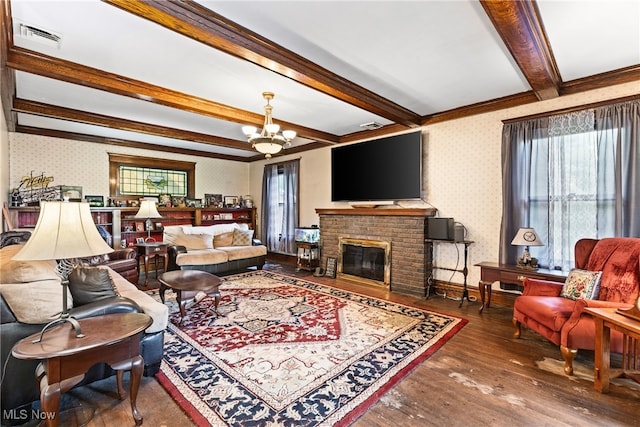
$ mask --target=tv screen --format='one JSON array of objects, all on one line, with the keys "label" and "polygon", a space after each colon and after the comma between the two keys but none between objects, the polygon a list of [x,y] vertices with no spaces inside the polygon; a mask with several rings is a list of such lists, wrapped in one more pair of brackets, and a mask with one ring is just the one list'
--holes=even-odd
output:
[{"label": "tv screen", "polygon": [[416,132],[333,148],[331,152],[331,201],[389,201],[415,199],[421,199],[422,169],[422,145],[421,132]]}]

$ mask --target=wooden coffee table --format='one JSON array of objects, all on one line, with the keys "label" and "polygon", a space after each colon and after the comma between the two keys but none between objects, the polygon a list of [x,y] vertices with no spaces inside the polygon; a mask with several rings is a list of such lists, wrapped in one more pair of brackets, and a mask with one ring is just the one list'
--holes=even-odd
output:
[{"label": "wooden coffee table", "polygon": [[137,395],[144,367],[144,359],[139,355],[140,341],[143,332],[152,322],[151,316],[140,313],[117,313],[78,320],[84,334],[84,338],[76,338],[69,323],[64,323],[45,332],[41,342],[33,343],[34,339],[39,338],[40,332],[20,340],[12,349],[12,355],[18,359],[33,360],[42,360],[36,370],[36,381],[40,395],[42,411],[46,414],[46,425],[50,427],[59,425],[58,408],[61,395],[80,382],[91,367],[97,363],[102,362],[109,364],[116,371],[118,398],[123,399],[123,371],[130,370],[131,374],[129,394],[133,417],[136,425],[142,425],[143,418],[136,406]]},{"label": "wooden coffee table", "polygon": [[201,292],[213,297],[215,301],[214,310],[218,315],[217,310],[220,298],[219,286],[222,281],[219,277],[207,272],[196,270],[176,270],[161,274],[158,279],[160,283],[159,293],[162,302],[165,303],[165,292],[167,288],[173,289],[176,294],[176,299],[179,304],[181,317],[179,325],[181,326],[186,313],[186,305],[187,301],[194,299],[197,294]]}]

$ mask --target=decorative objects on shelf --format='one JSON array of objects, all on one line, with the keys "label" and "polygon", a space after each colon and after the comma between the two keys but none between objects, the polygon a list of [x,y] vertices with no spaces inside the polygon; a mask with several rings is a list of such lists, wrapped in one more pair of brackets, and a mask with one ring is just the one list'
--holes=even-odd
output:
[{"label": "decorative objects on shelf", "polygon": [[248,138],[248,142],[259,152],[265,154],[265,158],[270,158],[272,154],[278,153],[286,146],[290,146],[290,141],[296,137],[296,132],[291,130],[285,130],[279,135],[280,126],[273,123],[272,114],[273,107],[269,103],[276,95],[272,92],[263,92],[263,98],[268,102],[265,106],[265,115],[263,128],[259,134],[256,126],[243,126],[242,131]]},{"label": "decorative objects on shelf", "polygon": [[39,339],[35,342],[40,342],[46,330],[53,325],[64,322],[68,322],[73,326],[77,339],[84,336],[77,320],[69,315],[67,299],[67,291],[69,283],[69,275],[80,262],[79,258],[91,257],[113,252],[112,248],[107,245],[100,235],[93,220],[88,203],[84,202],[64,202],[42,201],[40,207],[40,214],[32,235],[24,246],[13,259],[20,261],[57,260],[56,274],[62,279],[63,309],[59,318],[46,325],[42,330]]},{"label": "decorative objects on shelf", "polygon": [[521,227],[516,234],[511,243],[512,245],[523,246],[525,247],[522,257],[518,259],[517,265],[519,268],[536,270],[538,268],[537,259],[530,256],[529,249],[530,246],[544,246],[540,238],[534,229],[530,227]]},{"label": "decorative objects on shelf", "polygon": [[160,218],[162,217],[159,213],[156,206],[156,202],[152,200],[142,200],[141,205],[138,211],[135,216],[135,218],[142,218],[146,219],[145,224],[148,235],[145,241],[148,242],[155,242],[155,239],[152,238],[150,234],[153,227],[153,222],[152,224],[151,218]]}]

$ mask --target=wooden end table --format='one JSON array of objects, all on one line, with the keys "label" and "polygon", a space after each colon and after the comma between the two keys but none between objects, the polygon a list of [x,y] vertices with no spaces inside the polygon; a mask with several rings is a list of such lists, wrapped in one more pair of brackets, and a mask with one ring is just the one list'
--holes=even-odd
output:
[{"label": "wooden end table", "polygon": [[[156,273],[156,280],[158,277],[158,269],[157,262],[160,257],[164,258],[163,271],[166,272],[168,267],[168,245],[161,243],[150,242],[148,243],[140,243],[136,244],[138,255],[138,259],[143,259],[145,274],[145,287],[148,286],[148,282],[149,260],[153,258],[154,260],[154,265]],[[138,282],[139,280],[139,272],[138,274]]]},{"label": "wooden end table", "polygon": [[[543,269],[531,270],[520,268],[515,265],[502,264],[491,262],[482,262],[474,265],[481,267],[481,277],[479,283],[479,291],[482,304],[479,309],[480,314],[486,308],[490,307],[493,282],[498,281],[522,287],[525,278],[532,278],[552,281],[562,283],[566,280],[566,275],[563,271]],[[485,304],[485,296],[486,298],[486,305]]]},{"label": "wooden end table", "polygon": [[165,292],[168,287],[175,291],[178,304],[179,304],[181,317],[179,324],[181,326],[186,313],[186,302],[194,298],[199,292],[203,292],[208,295],[214,297],[215,301],[215,309],[216,315],[220,297],[219,286],[222,281],[220,278],[210,273],[198,270],[177,270],[163,273],[159,278],[160,286],[159,292],[162,303],[165,303]]},{"label": "wooden end table", "polygon": [[[640,347],[640,321],[616,313],[616,308],[585,308],[585,311],[593,316],[595,324],[594,382],[595,389],[603,393],[609,392],[610,378],[623,377],[640,382],[640,368],[638,362]],[[610,334],[611,328],[623,334],[625,342],[622,358],[622,369],[611,372],[610,365]]]},{"label": "wooden end table", "polygon": [[77,339],[69,323],[65,323],[46,331],[41,342],[32,343],[40,336],[39,332],[21,340],[12,348],[12,355],[18,359],[33,360],[42,360],[36,370],[36,381],[40,397],[42,411],[46,413],[46,425],[50,427],[59,425],[58,410],[61,394],[69,390],[83,379],[87,371],[95,364],[101,362],[107,363],[116,371],[118,396],[121,401],[125,397],[122,384],[124,370],[131,370],[130,388],[129,392],[133,417],[136,425],[142,425],[143,419],[136,406],[137,395],[144,367],[144,361],[139,353],[140,341],[143,331],[153,323],[151,317],[141,313],[117,313],[78,320],[86,337]]}]

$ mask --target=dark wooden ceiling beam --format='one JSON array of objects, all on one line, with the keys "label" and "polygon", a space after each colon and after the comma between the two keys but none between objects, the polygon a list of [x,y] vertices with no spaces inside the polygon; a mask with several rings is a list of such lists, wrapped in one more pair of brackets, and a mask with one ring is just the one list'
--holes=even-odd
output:
[{"label": "dark wooden ceiling beam", "polygon": [[135,121],[109,116],[77,110],[24,99],[16,99],[13,104],[13,110],[17,112],[76,122],[127,131],[205,144],[248,151],[254,151],[248,142],[246,142],[189,131]]},{"label": "dark wooden ceiling beam", "polygon": [[[242,124],[254,124],[261,127],[264,122],[264,116],[199,97],[172,90],[94,68],[18,47],[13,47],[8,50],[7,66],[13,69],[109,92],[182,110]],[[331,143],[337,143],[338,136],[295,124],[279,120],[278,123],[284,128],[294,130],[302,137],[313,140]]]},{"label": "dark wooden ceiling beam", "polygon": [[142,18],[149,20],[216,49],[260,66],[330,96],[395,122],[410,127],[419,126],[421,119],[419,115],[310,61],[303,57],[235,23],[191,0],[172,1],[160,0],[103,0],[104,2],[120,8]]},{"label": "dark wooden ceiling beam", "polygon": [[146,143],[115,138],[104,137],[93,135],[33,127],[29,126],[19,125],[16,128],[16,132],[77,141],[97,143],[129,148],[144,149],[159,152],[163,152],[193,156],[245,162],[251,162],[254,157],[246,157],[220,154],[199,150],[195,150],[183,148],[168,147],[163,145]]},{"label": "dark wooden ceiling beam", "polygon": [[479,0],[482,6],[520,69],[539,100],[551,99],[560,96],[561,78],[542,23],[536,3],[532,0],[511,1]]},{"label": "dark wooden ceiling beam", "polygon": [[9,1],[2,1],[0,4],[0,29],[5,29],[0,32],[0,73],[1,77],[0,86],[0,94],[2,105],[2,114],[4,115],[6,124],[9,131],[13,132],[17,123],[17,115],[11,111],[11,101],[16,92],[15,79],[15,74],[13,70],[7,68],[6,63],[9,47],[13,45],[13,34],[11,29],[12,25],[11,9]]}]

